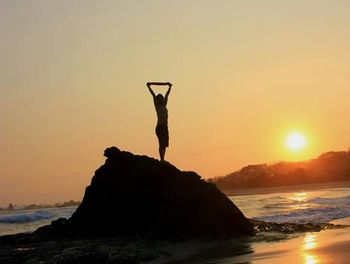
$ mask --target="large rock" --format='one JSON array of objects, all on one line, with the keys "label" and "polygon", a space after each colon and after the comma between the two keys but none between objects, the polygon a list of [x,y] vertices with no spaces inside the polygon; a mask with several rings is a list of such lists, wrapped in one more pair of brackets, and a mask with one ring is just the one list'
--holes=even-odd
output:
[{"label": "large rock", "polygon": [[51,226],[38,229],[37,234],[65,234],[79,236],[143,235],[160,238],[193,237],[220,237],[253,234],[253,229],[251,223],[235,205],[213,184],[205,182],[195,172],[182,172],[168,162],[161,162],[155,159],[144,156],[134,155],[128,152],[121,151],[114,146],[105,150],[106,162],[95,173],[90,184],[87,188],[82,202],[70,219],[54,221]]}]

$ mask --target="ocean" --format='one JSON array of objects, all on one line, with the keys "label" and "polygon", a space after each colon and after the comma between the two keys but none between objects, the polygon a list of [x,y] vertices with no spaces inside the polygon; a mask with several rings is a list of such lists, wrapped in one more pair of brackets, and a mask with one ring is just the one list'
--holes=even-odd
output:
[{"label": "ocean", "polygon": [[[340,188],[328,188],[320,190],[312,190],[307,188],[307,185],[299,190],[288,191],[263,194],[228,196],[242,211],[248,218],[281,223],[285,222],[300,223],[320,223],[329,222],[350,217],[350,188],[346,187]],[[77,206],[72,207],[36,209],[37,210],[26,210],[4,211],[0,211],[0,235],[12,234],[23,232],[31,232],[35,230],[39,227],[48,224],[52,221],[61,217],[68,218],[72,215]]]},{"label": "ocean", "polygon": [[228,196],[242,211],[247,217],[268,222],[285,223],[321,223],[332,222],[338,219],[337,223],[341,223],[340,219],[344,219],[350,217],[350,187],[336,188],[328,188],[320,190],[309,190],[306,184],[304,188],[297,191],[274,192],[274,193],[250,195]]},{"label": "ocean", "polygon": [[54,220],[62,217],[65,218],[69,218],[73,213],[76,209],[76,205],[71,207],[57,207],[38,209],[22,210],[4,211],[0,211],[0,236],[3,235],[20,233],[25,232],[31,232],[42,226],[49,224]]}]

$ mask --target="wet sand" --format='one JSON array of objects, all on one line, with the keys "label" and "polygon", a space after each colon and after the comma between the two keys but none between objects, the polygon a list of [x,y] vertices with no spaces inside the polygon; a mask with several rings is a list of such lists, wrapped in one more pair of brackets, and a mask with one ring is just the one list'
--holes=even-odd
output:
[{"label": "wet sand", "polygon": [[[231,264],[236,263],[289,264],[299,264],[334,263],[341,264],[350,263],[350,227],[335,229],[318,232],[299,233],[261,232],[255,236],[247,238],[239,238],[228,240],[197,240],[178,242],[152,241],[144,240],[134,237],[119,239],[114,238],[106,239],[71,240],[33,241],[29,234],[21,234],[14,236],[4,236],[0,241],[0,263],[9,263],[13,264],[22,263],[92,263],[138,263],[159,264],[163,263],[174,264]],[[350,223],[350,218],[334,221],[339,224],[346,224]]]},{"label": "wet sand", "polygon": [[243,262],[260,263],[267,263],[271,264],[278,263],[303,263],[307,264],[324,263],[349,263],[350,257],[350,236],[349,229],[343,229],[339,230],[329,230],[317,233],[307,233],[300,237],[283,242],[264,244],[257,244],[254,246],[254,251],[252,254],[240,256],[232,259],[232,261],[220,263],[239,263]]},{"label": "wet sand", "polygon": [[296,237],[276,242],[268,242],[264,241],[260,242],[238,241],[229,243],[225,242],[221,243],[203,243],[189,242],[175,246],[163,247],[164,256],[156,260],[149,262],[153,264],[168,263],[183,263],[192,264],[196,263],[207,264],[231,264],[236,263],[287,264],[293,264],[302,263],[306,264],[327,263],[334,263],[341,264],[350,263],[350,228],[342,228],[344,229],[329,230],[318,232],[300,234]]}]

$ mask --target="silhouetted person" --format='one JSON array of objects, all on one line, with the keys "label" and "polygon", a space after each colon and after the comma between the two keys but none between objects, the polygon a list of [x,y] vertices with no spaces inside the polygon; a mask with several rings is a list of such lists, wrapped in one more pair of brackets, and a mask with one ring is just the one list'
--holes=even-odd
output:
[{"label": "silhouetted person", "polygon": [[[158,138],[159,144],[159,150],[160,160],[164,162],[164,158],[166,149],[169,145],[168,119],[168,111],[166,107],[169,95],[171,90],[172,84],[168,82],[169,83],[148,82],[147,85],[148,88],[153,97],[155,107],[157,114],[157,120],[158,118],[156,129],[156,134]],[[165,98],[162,94],[158,94],[157,97],[151,88],[151,85],[168,85],[169,87],[165,95]]]}]

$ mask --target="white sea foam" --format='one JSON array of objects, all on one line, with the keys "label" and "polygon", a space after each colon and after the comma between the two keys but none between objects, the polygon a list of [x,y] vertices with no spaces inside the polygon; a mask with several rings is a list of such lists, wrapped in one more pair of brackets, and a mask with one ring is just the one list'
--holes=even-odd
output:
[{"label": "white sea foam", "polygon": [[272,209],[287,208],[297,205],[305,204],[297,201],[287,201],[286,199],[286,201],[279,203],[275,203],[264,205],[263,208],[268,209]]},{"label": "white sea foam", "polygon": [[264,216],[255,218],[256,219],[265,221],[269,222],[284,223],[324,223],[333,220],[350,216],[350,210],[348,209],[344,210],[343,208],[335,207],[320,207],[318,208],[312,208],[296,210],[285,214],[281,214]]},{"label": "white sea foam", "polygon": [[308,201],[310,202],[320,204],[326,204],[340,206],[350,206],[350,196],[342,196],[344,197],[328,198],[317,197],[315,198]]},{"label": "white sea foam", "polygon": [[48,211],[44,210],[37,210],[39,211],[29,212],[25,212],[16,214],[12,214],[0,215],[0,223],[23,223],[41,220],[45,219],[49,219],[53,217],[53,214]]},{"label": "white sea foam", "polygon": [[[253,218],[269,222],[286,223],[286,222],[293,223],[323,223],[342,218],[350,217],[350,196],[343,196],[341,197],[335,197],[331,198],[325,197],[318,197],[305,201],[305,203],[300,203],[300,205],[308,205],[307,208],[303,208],[297,209],[287,212],[284,211],[282,212],[256,217]],[[284,203],[280,203],[265,205],[264,208],[278,208],[290,206],[296,202],[286,202]]]}]

